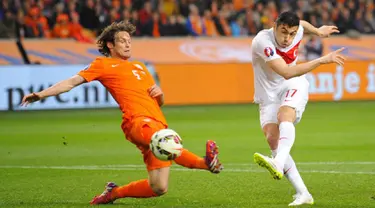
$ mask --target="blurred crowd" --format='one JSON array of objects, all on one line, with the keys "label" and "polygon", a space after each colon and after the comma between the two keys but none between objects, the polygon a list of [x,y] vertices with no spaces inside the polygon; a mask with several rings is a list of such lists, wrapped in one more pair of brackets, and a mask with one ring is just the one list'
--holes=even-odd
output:
[{"label": "blurred crowd", "polygon": [[291,10],[296,12],[300,18],[308,21],[318,27],[322,25],[337,25],[342,34],[352,30],[367,34],[375,34],[375,17],[374,0],[2,0],[0,11],[0,38],[22,37],[36,38],[74,38],[80,41],[91,42],[106,25],[116,21],[127,20],[138,26],[135,36],[151,36],[155,37],[166,36],[239,36],[254,35],[260,30],[272,27],[273,23],[280,12]]}]

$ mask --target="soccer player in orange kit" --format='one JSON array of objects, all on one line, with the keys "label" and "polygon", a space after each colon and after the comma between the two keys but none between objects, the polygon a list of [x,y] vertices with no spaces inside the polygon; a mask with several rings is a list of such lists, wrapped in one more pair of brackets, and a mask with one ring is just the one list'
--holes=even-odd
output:
[{"label": "soccer player in orange kit", "polygon": [[[103,30],[97,41],[99,51],[106,57],[98,57],[85,69],[68,79],[62,81],[45,90],[27,95],[23,99],[21,105],[27,105],[50,96],[55,96],[68,91],[81,84],[95,80],[101,82],[111,94],[118,104],[123,114],[123,121],[121,126],[127,140],[136,145],[143,155],[143,159],[149,174],[149,178],[132,182],[123,186],[117,186],[114,182],[109,182],[106,186],[104,192],[100,195],[93,198],[90,204],[104,204],[113,203],[116,199],[129,197],[136,198],[146,198],[160,196],[167,192],[170,168],[172,161],[162,161],[157,159],[153,154],[149,148],[151,137],[157,131],[168,127],[166,120],[160,108],[163,104],[164,100],[163,93],[160,87],[156,85],[151,75],[143,63],[127,61],[131,55],[131,34],[135,32],[135,26],[127,22],[115,22]],[[199,169],[205,169],[213,173],[219,173],[223,167],[218,158],[218,147],[214,141],[208,140],[206,144],[206,156],[202,158],[183,148],[182,154],[174,160],[178,164],[188,168]]]}]

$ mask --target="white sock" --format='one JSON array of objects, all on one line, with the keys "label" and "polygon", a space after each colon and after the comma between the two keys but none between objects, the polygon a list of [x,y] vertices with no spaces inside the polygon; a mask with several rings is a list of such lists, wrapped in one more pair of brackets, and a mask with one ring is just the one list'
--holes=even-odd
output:
[{"label": "white sock", "polygon": [[286,177],[288,179],[295,189],[297,194],[308,193],[308,191],[306,185],[305,185],[303,180],[300,175],[295,163],[292,157],[289,155],[286,163],[283,170]]},{"label": "white sock", "polygon": [[273,149],[275,150],[271,150],[272,157],[275,158],[277,154],[277,149]]},{"label": "white sock", "polygon": [[[283,169],[284,173],[284,174],[286,177],[290,182],[295,189],[297,194],[308,193],[309,193],[307,188],[301,176],[300,175],[295,163],[291,155],[289,155]],[[272,156],[274,158],[275,158],[277,154],[277,150],[271,150]]]},{"label": "white sock", "polygon": [[284,167],[289,155],[291,149],[294,143],[295,139],[295,128],[293,123],[291,122],[281,122],[279,126],[280,136],[277,153],[275,159],[277,163],[280,167]]}]

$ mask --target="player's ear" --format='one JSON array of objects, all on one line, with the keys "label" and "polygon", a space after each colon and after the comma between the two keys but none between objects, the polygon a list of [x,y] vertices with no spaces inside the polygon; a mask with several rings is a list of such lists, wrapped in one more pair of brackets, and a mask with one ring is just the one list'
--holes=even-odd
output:
[{"label": "player's ear", "polygon": [[106,44],[109,49],[113,49],[114,47],[114,43],[110,42],[107,42]]}]

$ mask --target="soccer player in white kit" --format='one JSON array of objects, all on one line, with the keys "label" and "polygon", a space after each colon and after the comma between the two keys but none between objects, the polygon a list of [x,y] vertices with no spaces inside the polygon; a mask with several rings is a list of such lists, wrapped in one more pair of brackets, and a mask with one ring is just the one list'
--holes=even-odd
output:
[{"label": "soccer player in white kit", "polygon": [[296,191],[296,195],[294,195],[294,201],[288,206],[296,206],[304,204],[313,204],[314,201],[303,181],[290,154],[291,149],[295,140],[295,125],[300,121],[306,105],[308,101],[308,92],[309,84],[305,76],[305,74],[323,64],[335,63],[340,65],[344,64],[345,58],[339,54],[345,48],[342,48],[319,58],[306,63],[296,65],[298,47],[303,37],[304,32],[310,33],[322,37],[328,37],[333,33],[339,33],[337,27],[333,26],[324,26],[316,28],[307,22],[299,19],[297,15],[291,12],[284,12],[279,15],[273,28],[260,31],[255,37],[252,42],[252,63],[254,71],[254,76],[255,92],[254,101],[259,104],[260,114],[260,121],[262,129],[270,147],[272,153],[272,157],[268,157],[258,153],[254,153],[254,161],[269,171],[274,178],[279,180],[285,175],[294,187]]}]

